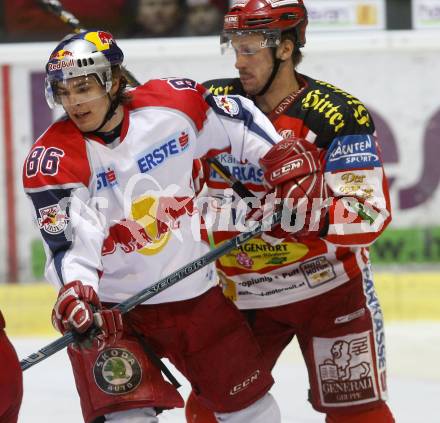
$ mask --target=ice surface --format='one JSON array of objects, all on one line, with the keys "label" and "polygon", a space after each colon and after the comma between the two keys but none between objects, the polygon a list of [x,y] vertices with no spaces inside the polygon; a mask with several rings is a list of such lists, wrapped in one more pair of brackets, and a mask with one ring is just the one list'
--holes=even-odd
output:
[{"label": "ice surface", "polygon": [[[440,423],[440,323],[419,322],[421,323],[407,322],[409,323],[391,323],[386,326],[390,405],[398,423]],[[24,396],[19,423],[82,423],[82,418],[72,373],[66,353],[62,351],[26,371],[24,375]],[[285,351],[274,371],[276,383],[271,391],[281,407],[283,423],[324,423],[324,416],[314,411],[306,400],[308,385],[306,371],[295,340]],[[12,339],[21,359],[51,342],[51,339]],[[160,421],[170,423],[185,423],[183,410],[172,410],[161,415]],[[181,394],[185,399],[189,391],[189,385],[179,373],[175,371],[182,385]]]}]

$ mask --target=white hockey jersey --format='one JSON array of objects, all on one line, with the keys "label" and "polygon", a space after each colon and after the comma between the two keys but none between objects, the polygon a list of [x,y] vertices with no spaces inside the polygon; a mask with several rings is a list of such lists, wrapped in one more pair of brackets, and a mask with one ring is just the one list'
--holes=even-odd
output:
[{"label": "white hockey jersey", "polygon": [[[193,81],[185,79],[153,80],[132,91],[132,102],[123,108],[125,114],[119,143],[108,145],[96,137],[83,135],[69,119],[54,123],[35,143],[26,160],[23,171],[24,189],[34,205],[35,218],[43,239],[47,258],[46,267],[46,278],[58,287],[73,280],[79,280],[97,290],[101,301],[119,303],[205,253],[210,249],[200,238],[200,217],[193,204],[192,164],[194,159],[227,148],[235,158],[256,164],[272,145],[281,139],[267,118],[247,99],[237,96],[214,96]],[[214,265],[209,265],[151,299],[147,303],[157,303],[182,300],[198,296],[218,282]]]}]

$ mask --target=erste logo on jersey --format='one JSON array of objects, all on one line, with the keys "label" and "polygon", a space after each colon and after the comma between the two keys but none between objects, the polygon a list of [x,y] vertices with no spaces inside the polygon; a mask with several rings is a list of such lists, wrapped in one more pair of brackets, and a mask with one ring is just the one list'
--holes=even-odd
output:
[{"label": "erste logo on jersey", "polygon": [[380,167],[381,165],[377,149],[373,137],[369,135],[351,135],[335,138],[326,155],[326,171],[340,171],[359,168],[365,168]]},{"label": "erste logo on jersey", "polygon": [[214,96],[214,99],[217,106],[219,110],[223,112],[223,113],[232,117],[238,115],[240,111],[240,108],[237,102],[237,101],[230,97],[226,96]]},{"label": "erste logo on jersey", "polygon": [[47,207],[41,208],[39,209],[39,213],[40,217],[37,219],[39,228],[43,230],[47,233],[51,235],[55,235],[63,232],[68,224],[69,218],[67,214],[61,210],[60,204],[55,204]]},{"label": "erste logo on jersey", "polygon": [[117,178],[116,175],[114,168],[110,167],[106,167],[108,168],[97,173],[96,178],[97,176],[97,191],[100,191],[101,189],[108,188],[112,188],[118,184]]},{"label": "erste logo on jersey", "polygon": [[142,153],[141,157],[137,159],[139,169],[143,174],[156,168],[172,157],[179,155],[183,152],[186,151],[190,144],[189,130],[184,130],[166,141],[161,141],[155,144]]}]

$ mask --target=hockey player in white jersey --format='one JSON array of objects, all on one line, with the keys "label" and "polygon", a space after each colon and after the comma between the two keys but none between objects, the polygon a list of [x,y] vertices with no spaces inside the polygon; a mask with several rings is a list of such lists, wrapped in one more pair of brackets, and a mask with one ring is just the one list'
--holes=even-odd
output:
[{"label": "hockey player in white jersey", "polygon": [[[192,163],[194,159],[226,148],[237,160],[247,160],[256,165],[265,154],[272,153],[281,138],[265,116],[247,99],[240,97],[214,96],[192,80],[181,78],[153,80],[128,92],[121,71],[123,54],[111,35],[103,31],[86,31],[65,38],[52,53],[46,67],[46,98],[52,107],[61,106],[67,115],[51,125],[33,146],[26,159],[23,171],[24,188],[31,201],[46,251],[46,278],[60,290],[52,315],[54,326],[63,333],[71,329],[79,335],[79,346],[93,338],[95,349],[68,347],[85,422],[157,422],[160,410],[183,406],[183,401],[175,388],[165,380],[144,352],[145,341],[156,355],[167,358],[187,377],[200,400],[223,422],[277,423],[280,419],[278,407],[268,392],[273,382],[269,372],[261,365],[260,351],[243,316],[219,289],[214,265],[204,268],[124,315],[112,307],[208,251],[208,245],[200,240],[200,220],[193,203]],[[88,337],[91,328],[100,329],[97,338]]]}]

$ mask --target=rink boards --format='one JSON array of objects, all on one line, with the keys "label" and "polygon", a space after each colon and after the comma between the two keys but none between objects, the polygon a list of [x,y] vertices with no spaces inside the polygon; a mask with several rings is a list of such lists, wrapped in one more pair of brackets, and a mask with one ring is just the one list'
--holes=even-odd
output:
[{"label": "rink boards", "polygon": [[[376,289],[381,302],[386,321],[400,321],[423,320],[440,321],[440,272],[427,271],[423,272],[377,272],[375,276]],[[6,317],[8,334],[12,336],[54,336],[55,332],[50,323],[50,313],[56,297],[55,291],[51,285],[44,283],[32,283],[30,284],[0,284],[0,294],[2,311]]]}]

